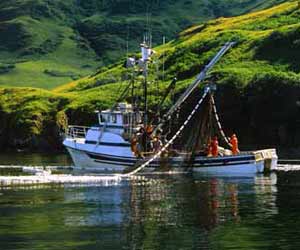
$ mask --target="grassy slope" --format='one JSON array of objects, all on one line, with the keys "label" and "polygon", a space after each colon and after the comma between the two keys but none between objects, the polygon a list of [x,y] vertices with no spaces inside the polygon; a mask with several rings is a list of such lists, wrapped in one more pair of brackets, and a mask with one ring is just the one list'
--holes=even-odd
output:
[{"label": "grassy slope", "polygon": [[155,13],[152,17],[154,41],[160,43],[164,34],[169,39],[174,37],[176,33],[192,24],[219,16],[234,15],[271,5],[282,0],[225,0],[187,1],[183,0],[169,1],[149,1],[143,0],[134,2],[130,0],[114,1],[105,1],[87,0],[83,1],[63,0],[48,1],[44,0],[8,0],[0,3],[0,86],[19,86],[41,87],[47,89],[51,89],[62,84],[92,73],[98,67],[106,63],[119,59],[121,55],[125,53],[126,42],[129,38],[129,49],[135,49],[146,26],[146,15],[144,7],[146,2],[150,12]]},{"label": "grassy slope", "polygon": [[[159,81],[160,90],[158,94],[155,84],[149,87],[152,94],[151,103],[159,95],[175,75],[179,80],[177,87],[177,92],[182,91],[225,42],[232,40],[237,42],[236,46],[220,61],[210,74],[210,78],[219,85],[218,97],[220,110],[223,120],[227,127],[239,132],[244,142],[251,143],[269,143],[275,146],[278,142],[284,145],[299,145],[299,118],[300,112],[298,104],[300,100],[300,53],[300,26],[299,22],[300,12],[298,1],[290,1],[267,10],[232,18],[221,18],[186,30],[180,34],[178,38],[165,45],[156,48],[158,60],[161,68],[164,60],[166,82]],[[120,65],[116,65],[88,78],[82,79],[60,87],[54,90],[58,93],[68,93],[77,97],[67,108],[70,117],[77,120],[83,124],[87,117],[83,120],[73,117],[84,112],[92,115],[92,111],[100,107],[108,107],[113,99],[107,98],[117,94],[122,82],[125,87],[126,70]],[[113,84],[108,83],[118,82]]]},{"label": "grassy slope", "polygon": [[87,75],[94,71],[98,65],[96,61],[97,57],[94,51],[85,43],[83,47],[77,31],[72,28],[72,19],[68,15],[68,11],[72,9],[72,0],[47,2],[42,0],[35,1],[27,0],[22,1],[10,0],[0,4],[0,32],[1,36],[0,59],[0,64],[11,64],[15,66],[12,70],[0,74],[0,84],[7,86],[25,86],[40,87],[49,89],[71,80],[77,78]]},{"label": "grassy slope", "polygon": [[[245,86],[251,82],[255,77],[269,73],[283,74],[297,78],[299,70],[299,57],[295,56],[298,52],[299,27],[300,12],[296,1],[292,1],[277,6],[267,10],[232,18],[221,18],[186,30],[179,35],[178,39],[172,41],[165,45],[156,48],[157,54],[157,59],[161,68],[164,61],[167,81],[176,76],[180,81],[178,86],[185,85],[189,83],[188,79],[192,79],[224,43],[230,40],[237,42],[236,46],[221,61],[213,70],[211,74],[219,83],[229,82],[233,79],[237,85]],[[119,83],[126,73],[126,71],[121,65],[117,65],[105,70],[104,68],[100,73],[59,87],[54,90],[56,92],[71,92],[75,94],[80,93],[80,98],[85,99],[84,93],[98,92],[100,98],[102,89],[106,89],[111,86],[113,91],[113,85],[98,86],[104,83],[108,83],[118,81]],[[281,43],[285,46],[276,47],[277,42]],[[161,82],[161,86],[166,85]]]},{"label": "grassy slope", "polygon": [[[152,101],[159,96],[170,80],[176,75],[179,80],[177,87],[177,92],[181,91],[226,41],[233,40],[237,42],[236,46],[221,60],[211,73],[211,77],[219,86],[218,97],[225,124],[230,124],[229,119],[237,121],[240,128],[250,129],[264,137],[266,131],[277,140],[277,128],[282,127],[283,134],[298,131],[297,127],[289,126],[299,121],[296,103],[300,102],[299,98],[300,94],[299,55],[300,26],[299,21],[300,13],[298,1],[290,1],[267,10],[232,18],[222,18],[185,30],[174,40],[165,45],[156,48],[158,61],[161,67],[164,60],[166,72],[166,81],[159,81],[160,92],[157,92],[156,85],[151,85]],[[11,145],[18,145],[10,139],[17,137],[25,140],[36,136],[44,138],[54,133],[52,127],[62,126],[65,122],[65,112],[71,122],[88,125],[95,109],[107,108],[113,103],[126,84],[126,71],[120,63],[102,69],[96,74],[57,88],[53,91],[23,88],[19,89],[3,89],[0,98],[0,118],[3,124],[0,136],[0,141],[10,141]],[[293,138],[299,138],[299,134],[293,134]],[[3,133],[7,130],[15,134]],[[16,128],[17,133],[10,128]],[[239,117],[238,121],[232,118]]]}]

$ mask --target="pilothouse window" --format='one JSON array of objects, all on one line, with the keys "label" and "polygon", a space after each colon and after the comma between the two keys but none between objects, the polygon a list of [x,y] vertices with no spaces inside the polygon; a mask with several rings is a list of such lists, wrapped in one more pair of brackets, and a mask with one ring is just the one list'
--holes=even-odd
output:
[{"label": "pilothouse window", "polygon": [[124,123],[126,126],[129,122],[128,121],[128,115],[126,115],[128,114],[124,115]]},{"label": "pilothouse window", "polygon": [[105,115],[101,114],[100,117],[101,124],[102,123],[109,122],[109,119],[106,118],[108,118],[107,115]]},{"label": "pilothouse window", "polygon": [[117,123],[117,116],[114,114],[112,114],[111,117],[111,122],[113,123]]},{"label": "pilothouse window", "polygon": [[118,115],[109,113],[107,114],[101,114],[100,117],[100,122],[103,123],[117,123],[117,116]]},{"label": "pilothouse window", "polygon": [[104,116],[102,115],[100,115],[100,121],[101,123],[105,122]]}]

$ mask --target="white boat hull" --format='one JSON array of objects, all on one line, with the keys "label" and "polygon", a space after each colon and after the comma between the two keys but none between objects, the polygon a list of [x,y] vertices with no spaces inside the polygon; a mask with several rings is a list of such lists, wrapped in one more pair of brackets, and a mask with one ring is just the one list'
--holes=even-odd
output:
[{"label": "white boat hull", "polygon": [[94,171],[113,172],[121,172],[126,168],[125,166],[117,165],[109,163],[105,163],[101,162],[102,163],[97,162],[91,158],[90,158],[86,152],[70,148],[67,148],[68,151],[71,157],[76,168],[84,170]]},{"label": "white boat hull", "polygon": [[249,176],[253,176],[257,174],[258,173],[263,173],[264,171],[264,162],[260,161],[262,162],[255,162],[247,164],[242,164],[226,166],[206,167],[200,168],[202,167],[194,168],[193,167],[193,172],[200,173],[201,175],[214,176],[222,176],[226,177],[226,176],[230,177]]},{"label": "white boat hull", "polygon": [[[277,163],[277,155],[269,155],[267,160],[267,158],[263,156],[258,160],[255,154],[251,153],[234,156],[228,156],[212,158],[204,157],[196,157],[193,163],[193,167],[185,166],[181,157],[174,157],[167,159],[157,159],[144,169],[147,171],[155,170],[161,166],[162,161],[171,169],[177,170],[181,168],[182,169],[186,167],[190,170],[204,175],[223,176],[252,176],[258,173],[264,172],[266,167],[266,161],[269,161],[268,171],[276,167]],[[70,144],[66,146],[71,156],[76,168],[92,171],[111,172],[121,172],[130,167],[135,167],[139,160],[135,157],[130,155],[124,156],[118,156],[116,150],[112,148],[111,150],[112,154],[107,154],[108,150],[105,148],[105,154],[101,152],[101,146],[98,147],[97,151],[86,151],[81,147],[74,147]],[[258,151],[261,157],[263,151]]]}]

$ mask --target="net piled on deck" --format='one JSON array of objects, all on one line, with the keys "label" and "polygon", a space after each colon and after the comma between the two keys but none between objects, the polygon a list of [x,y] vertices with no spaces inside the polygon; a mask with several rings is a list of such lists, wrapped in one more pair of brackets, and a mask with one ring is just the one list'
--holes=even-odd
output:
[{"label": "net piled on deck", "polygon": [[[221,143],[227,144],[228,140],[225,136],[220,123],[219,118],[217,114],[212,92],[209,88],[208,94],[206,95],[200,108],[197,110],[192,118],[186,126],[180,137],[176,142],[173,147],[174,151],[178,153],[182,158],[182,166],[188,167],[193,165],[194,158],[197,156],[207,156],[209,153],[209,148],[211,144],[212,139],[215,137],[219,138]],[[180,124],[185,118],[185,114],[189,112],[192,103],[187,103],[181,110],[178,121]],[[198,94],[194,93],[194,96]],[[199,94],[199,90],[195,92],[198,92]]]}]

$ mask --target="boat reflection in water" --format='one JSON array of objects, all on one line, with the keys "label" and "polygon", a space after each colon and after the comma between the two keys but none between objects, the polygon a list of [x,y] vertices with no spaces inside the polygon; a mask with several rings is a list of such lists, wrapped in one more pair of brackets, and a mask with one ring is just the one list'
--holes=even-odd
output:
[{"label": "boat reflection in water", "polygon": [[[215,243],[235,247],[242,245],[248,246],[253,239],[248,234],[259,238],[265,228],[264,220],[268,219],[271,226],[273,218],[279,218],[276,183],[274,174],[268,177],[260,176],[254,178],[211,178],[180,174],[182,175],[158,175],[140,176],[132,180],[121,181],[119,185],[109,186],[102,186],[98,184],[88,185],[40,185],[35,188],[20,189],[16,187],[9,189],[1,189],[0,213],[6,215],[0,219],[0,240],[5,238],[3,249],[32,249],[37,244],[43,244],[43,249],[53,249],[54,239],[58,241],[55,246],[61,249],[188,249],[196,248],[203,249],[213,248]],[[243,242],[236,242],[230,238],[232,234],[238,235]],[[24,247],[19,247],[15,241],[15,237],[19,238]],[[14,229],[7,235],[7,227],[8,223]],[[40,234],[44,234],[42,243],[40,239]],[[39,211],[48,211],[43,213]]]},{"label": "boat reflection in water", "polygon": [[278,191],[277,182],[277,178],[278,178],[276,173],[271,173],[270,175],[266,176],[261,175],[256,177],[255,180],[255,185],[254,187],[256,196],[256,200],[255,204],[256,208],[259,212],[267,214],[265,215],[267,216],[274,215],[278,214],[277,201],[277,195]]},{"label": "boat reflection in water", "polygon": [[133,248],[140,249],[143,244],[152,249],[162,249],[166,243],[186,250],[185,246],[192,244],[195,245],[209,246],[211,243],[211,234],[218,228],[226,226],[227,224],[239,226],[243,221],[245,214],[245,210],[250,209],[249,204],[244,205],[245,198],[250,200],[254,210],[260,214],[266,212],[270,215],[277,213],[276,200],[276,188],[275,184],[276,176],[272,175],[268,177],[262,176],[258,176],[254,179],[226,179],[214,178],[206,179],[183,176],[178,177],[172,180],[168,178],[160,178],[154,185],[139,185],[131,184],[130,207],[130,218],[127,225],[126,230],[129,242],[133,242]]},{"label": "boat reflection in water", "polygon": [[[230,224],[230,228],[239,227],[248,216],[253,213],[271,216],[278,213],[276,202],[276,175],[258,176],[254,179],[246,178],[206,178],[194,177],[186,175],[141,177],[127,182],[118,187],[91,187],[74,192],[70,189],[65,192],[66,203],[79,204],[80,212],[74,212],[78,207],[65,217],[65,226],[78,227],[102,228],[100,238],[107,242],[109,238],[120,239],[116,245],[128,245],[129,249],[163,249],[166,243],[171,246],[186,249],[190,244],[208,247],[211,243],[211,238],[216,229],[225,228]],[[99,244],[103,247],[108,245]]]}]

